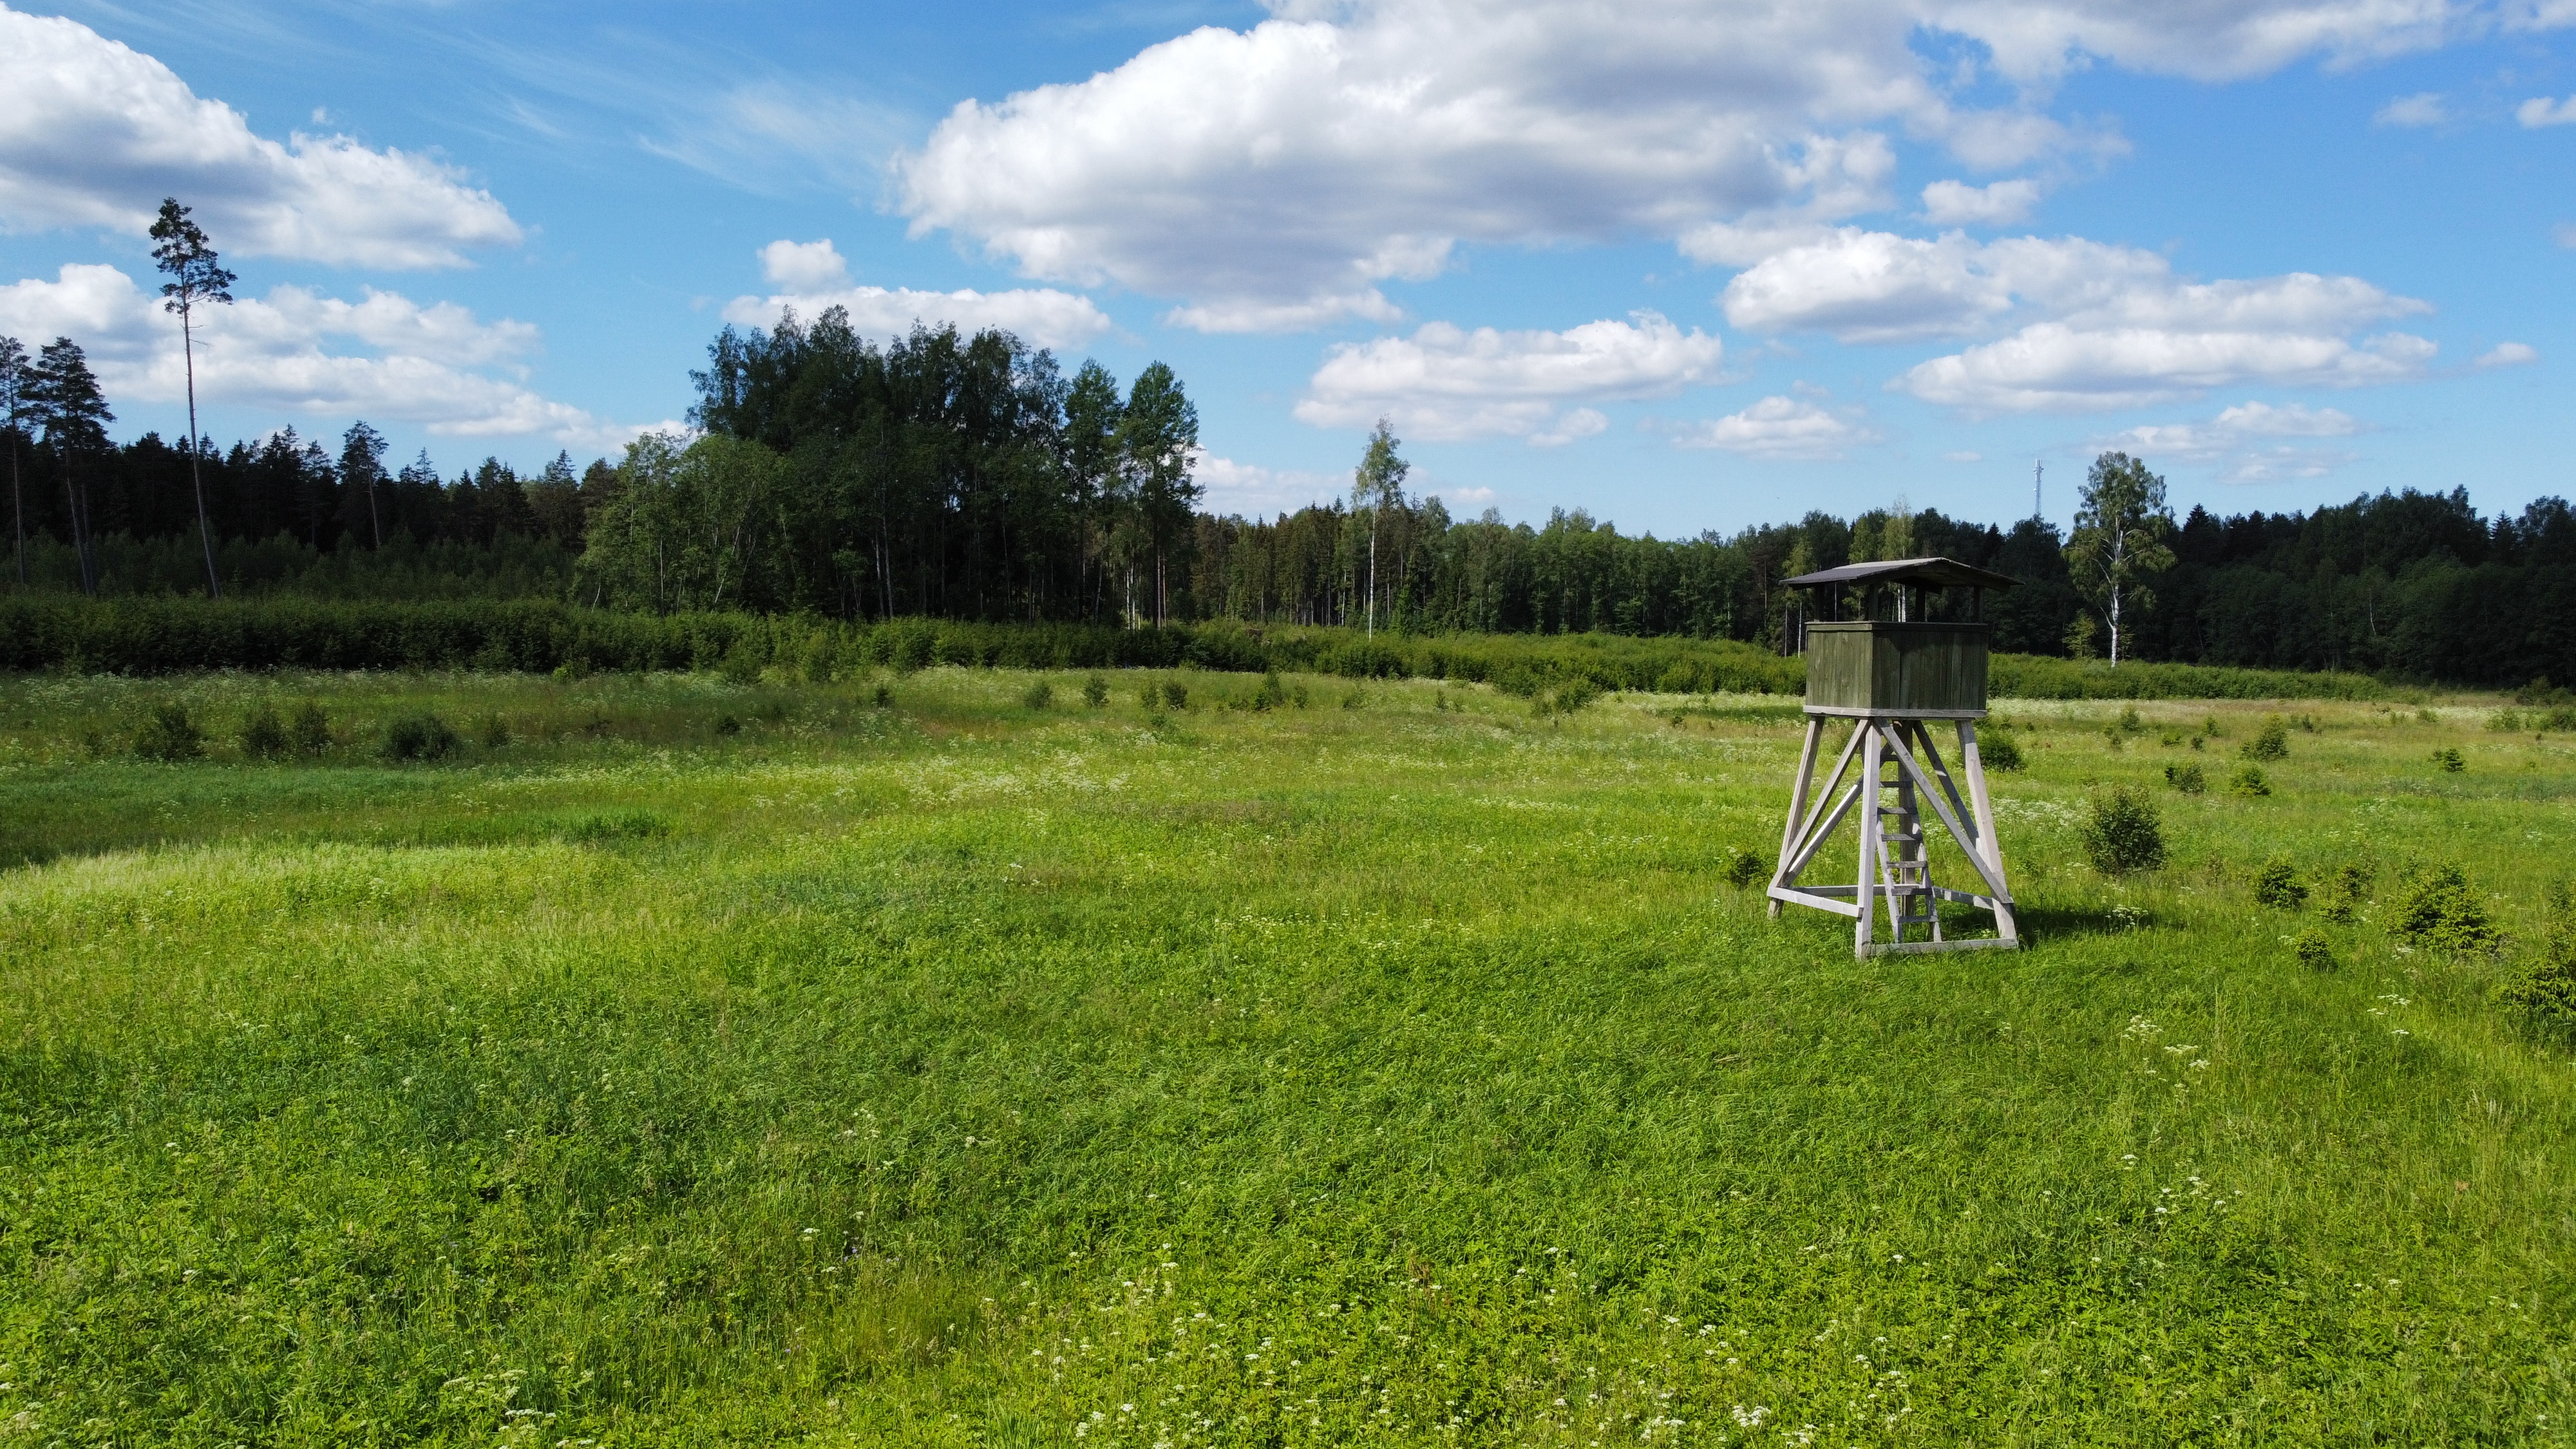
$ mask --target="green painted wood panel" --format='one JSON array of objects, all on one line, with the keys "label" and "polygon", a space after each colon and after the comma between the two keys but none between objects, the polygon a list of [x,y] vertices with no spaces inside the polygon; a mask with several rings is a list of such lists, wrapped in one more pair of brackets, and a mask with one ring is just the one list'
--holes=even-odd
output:
[{"label": "green painted wood panel", "polygon": [[1821,709],[1896,711],[1985,712],[1986,706],[1989,626],[1979,623],[1901,623],[1877,621],[1812,622],[1806,626],[1807,705]]}]

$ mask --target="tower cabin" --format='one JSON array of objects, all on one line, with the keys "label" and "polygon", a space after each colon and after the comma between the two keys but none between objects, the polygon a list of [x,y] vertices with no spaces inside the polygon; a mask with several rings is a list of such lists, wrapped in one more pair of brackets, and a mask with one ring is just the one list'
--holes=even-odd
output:
[{"label": "tower cabin", "polygon": [[[1986,716],[1989,626],[1982,619],[1984,593],[2016,585],[2010,577],[1942,557],[1851,564],[1786,579],[1807,601],[1790,626],[1791,642],[1807,657],[1806,731],[1777,868],[1768,891],[1774,918],[1787,903],[1839,913],[1855,920],[1855,954],[2016,947],[2018,939],[1974,723]],[[1803,874],[1857,806],[1860,857],[1852,885],[1803,883]],[[1936,820],[1959,846],[1971,876],[1964,891],[1934,882],[1927,829]],[[1995,936],[1947,939],[1938,907],[1947,901],[1992,913]],[[1850,734],[1821,790],[1813,779],[1830,721],[1852,720]],[[1956,772],[1931,735],[1934,720],[1956,735]],[[1856,762],[1860,770],[1838,799],[1836,793]]]}]

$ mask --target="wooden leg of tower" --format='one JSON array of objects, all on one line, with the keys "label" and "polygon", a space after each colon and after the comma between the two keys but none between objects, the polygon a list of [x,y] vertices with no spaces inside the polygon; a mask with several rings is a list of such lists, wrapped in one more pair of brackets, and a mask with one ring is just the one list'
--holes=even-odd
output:
[{"label": "wooden leg of tower", "polygon": [[1865,720],[1860,784],[1860,835],[1855,902],[1859,909],[1855,926],[1855,957],[1866,957],[1872,942],[1874,913],[1878,897],[1876,885],[1880,865],[1881,841],[1880,814],[1883,735],[1873,720]]},{"label": "wooden leg of tower", "polygon": [[2010,898],[2001,887],[2006,880],[1989,789],[1975,735],[1974,721],[1963,719],[1957,722],[1962,767],[1966,775],[1977,837],[1976,846],[1983,857],[1995,887],[1997,934],[2001,940],[2018,942],[2017,927]]},{"label": "wooden leg of tower", "polygon": [[[1793,792],[1772,884],[1776,887],[1784,884],[1792,858],[1798,846],[1811,786],[1811,779],[1824,727],[1824,717],[1810,715],[1808,719],[1805,738],[1793,786]],[[1768,904],[1768,915],[1775,920],[1781,916],[1781,902],[1774,898]]]}]

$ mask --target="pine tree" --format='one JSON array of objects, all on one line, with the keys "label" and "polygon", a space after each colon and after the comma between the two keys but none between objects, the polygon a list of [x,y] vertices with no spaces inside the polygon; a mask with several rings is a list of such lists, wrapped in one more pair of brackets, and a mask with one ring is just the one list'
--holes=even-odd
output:
[{"label": "pine tree", "polygon": [[6,432],[10,455],[16,571],[20,587],[27,584],[25,553],[25,510],[20,469],[20,448],[22,425],[28,411],[29,359],[24,345],[14,337],[0,336],[0,432]]},{"label": "pine tree", "polygon": [[74,544],[84,593],[95,597],[98,590],[96,553],[88,518],[87,490],[79,460],[105,451],[109,444],[104,425],[114,417],[80,347],[67,337],[59,337],[41,350],[37,363],[29,372],[25,388],[35,420],[41,425],[63,471]]},{"label": "pine tree", "polygon": [[199,304],[231,303],[230,286],[237,278],[219,265],[219,258],[202,229],[189,219],[190,209],[167,197],[149,234],[158,244],[153,253],[157,267],[172,279],[162,287],[166,310],[181,317],[190,431],[188,450],[210,595],[220,598],[221,587],[211,543],[211,533],[199,460],[200,449],[193,384],[193,312]]}]

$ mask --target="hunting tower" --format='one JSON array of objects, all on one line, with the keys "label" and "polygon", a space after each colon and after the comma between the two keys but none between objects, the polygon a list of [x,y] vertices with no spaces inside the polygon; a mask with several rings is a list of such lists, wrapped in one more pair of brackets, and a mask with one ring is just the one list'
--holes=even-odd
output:
[{"label": "hunting tower", "polygon": [[[1805,591],[1807,607],[1789,623],[1790,643],[1807,655],[1806,729],[1777,868],[1767,892],[1775,919],[1783,902],[1815,907],[1855,919],[1855,955],[2017,947],[2019,942],[1974,725],[1987,714],[1988,627],[1981,618],[1984,591],[2014,587],[2014,579],[1942,557],[1852,564],[1787,579],[1786,586]],[[1857,805],[1860,857],[1854,884],[1801,884],[1801,876]],[[1934,883],[1924,807],[1958,845],[1972,874],[1966,891]],[[1947,900],[1991,912],[1996,936],[1945,940],[1937,906]],[[1852,720],[1849,737],[1821,788],[1810,789],[1829,720]],[[1932,737],[1935,720],[1955,729],[1958,769],[1955,775]],[[1857,759],[1859,772],[1835,798]],[[1882,907],[1887,939],[1876,939]]]}]

